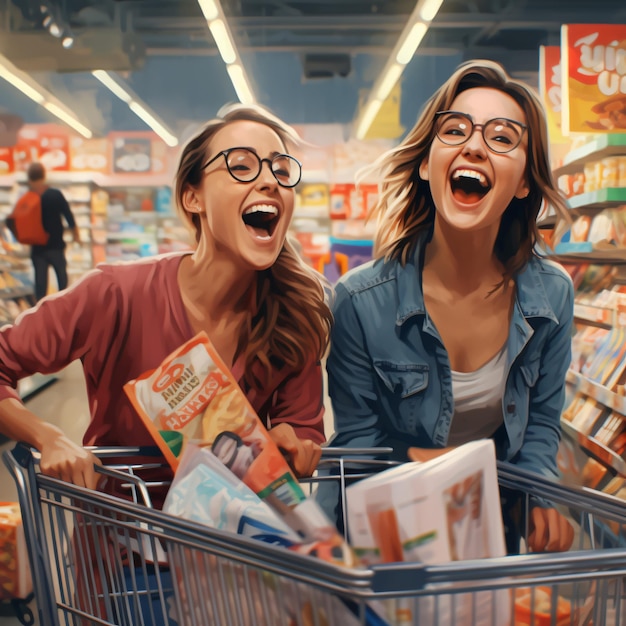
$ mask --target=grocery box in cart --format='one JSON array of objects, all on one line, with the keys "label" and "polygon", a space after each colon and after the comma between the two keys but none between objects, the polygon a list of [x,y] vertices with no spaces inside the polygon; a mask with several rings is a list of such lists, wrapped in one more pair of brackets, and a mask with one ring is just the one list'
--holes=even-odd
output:
[{"label": "grocery box in cart", "polygon": [[367,560],[371,563],[402,561],[421,561],[430,564],[469,559],[505,556],[506,552],[497,478],[495,450],[493,440],[480,440],[462,445],[428,462],[410,462],[384,471],[347,488],[347,512],[351,543],[360,552],[374,555]]},{"label": "grocery box in cart", "polygon": [[[346,492],[349,539],[356,553],[369,565],[406,561],[430,564],[505,556],[506,550],[500,503],[494,442],[490,439],[466,443],[425,463],[413,462],[391,468],[348,487]],[[435,616],[433,599],[424,598],[417,603],[394,602],[388,609],[391,624],[416,623],[422,624],[453,623],[459,626],[493,626],[509,623],[511,600],[509,590],[494,594],[486,592],[470,595],[459,594],[455,603],[440,603]],[[478,616],[472,616],[471,606],[478,607]]]},{"label": "grocery box in cart", "polygon": [[11,502],[0,502],[0,600],[21,599],[27,598],[32,590],[31,572],[28,557],[19,505]]}]

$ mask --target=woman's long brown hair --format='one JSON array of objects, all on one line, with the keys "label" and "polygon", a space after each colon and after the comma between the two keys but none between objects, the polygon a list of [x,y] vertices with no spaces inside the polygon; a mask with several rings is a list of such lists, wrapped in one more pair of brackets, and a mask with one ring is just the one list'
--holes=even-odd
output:
[{"label": "woman's long brown hair", "polygon": [[[296,370],[301,369],[309,362],[322,359],[327,349],[332,318],[326,296],[324,278],[303,262],[291,243],[287,239],[273,267],[258,272],[258,279],[251,309],[238,343],[236,357],[245,354],[245,381],[248,386],[259,389],[268,383],[272,369],[286,367]],[[183,195],[188,187],[197,188],[202,181],[202,167],[206,161],[208,146],[215,133],[228,124],[243,120],[264,124],[274,130],[285,146],[299,144],[300,140],[294,130],[268,111],[258,106],[231,105],[221,110],[218,118],[208,122],[200,132],[187,143],[180,158],[175,187],[177,207],[183,221],[190,227],[198,242],[201,228],[198,215],[184,210]]]}]

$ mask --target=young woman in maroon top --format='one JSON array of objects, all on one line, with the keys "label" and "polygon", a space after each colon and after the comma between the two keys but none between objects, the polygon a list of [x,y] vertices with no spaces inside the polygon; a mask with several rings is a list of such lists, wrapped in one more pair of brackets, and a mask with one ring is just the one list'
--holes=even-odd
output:
[{"label": "young woman in maroon top", "polygon": [[85,445],[155,445],[122,389],[126,382],[157,366],[170,353],[200,331],[205,331],[237,379],[276,443],[289,453],[297,475],[310,475],[317,465],[324,440],[321,359],[327,346],[331,318],[320,277],[302,262],[286,237],[294,208],[295,186],[301,178],[300,164],[287,153],[298,139],[294,131],[262,108],[234,105],[208,124],[183,149],[176,177],[175,198],[180,217],[191,227],[195,238],[194,250],[135,262],[99,266],[66,291],[43,299],[37,306],[0,331],[0,431],[11,438],[26,442],[40,450],[42,471],[82,486],[95,487],[97,480],[93,464],[98,462],[90,452],[72,443],[59,428],[38,418],[21,402],[15,388],[20,379],[36,372],[54,373],[78,358],[83,363],[92,417],[83,441]]}]

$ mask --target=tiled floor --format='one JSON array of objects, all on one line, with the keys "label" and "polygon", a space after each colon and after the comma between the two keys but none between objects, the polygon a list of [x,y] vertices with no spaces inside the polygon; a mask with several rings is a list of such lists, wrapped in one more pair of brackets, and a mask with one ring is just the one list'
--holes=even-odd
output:
[{"label": "tiled floor", "polygon": [[[77,442],[81,442],[83,434],[89,420],[88,404],[81,364],[77,361],[61,372],[56,382],[29,400],[27,404],[28,408],[41,418],[56,424],[65,431],[67,435]],[[3,462],[0,466],[0,501],[8,502],[17,501],[17,491],[13,480]],[[17,626],[21,623],[14,617],[6,616],[8,607],[0,604],[0,626]],[[326,418],[325,422],[327,435],[332,432],[332,419],[329,402],[326,398]],[[13,447],[13,442],[5,442],[0,447],[0,453]]]}]

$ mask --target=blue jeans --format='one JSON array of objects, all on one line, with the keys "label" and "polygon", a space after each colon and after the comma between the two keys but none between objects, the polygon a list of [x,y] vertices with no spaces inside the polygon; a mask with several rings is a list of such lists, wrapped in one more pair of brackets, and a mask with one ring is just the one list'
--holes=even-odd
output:
[{"label": "blue jeans", "polygon": [[31,252],[31,259],[33,264],[35,277],[35,297],[37,301],[41,300],[47,293],[48,285],[48,269],[51,265],[55,272],[59,291],[65,289],[68,283],[67,268],[67,263],[64,249],[42,249]]},{"label": "blue jeans", "polygon": [[[173,593],[171,573],[167,569],[160,567],[158,576],[160,580],[163,596],[159,594],[158,580],[153,566],[146,565],[146,577],[142,568],[126,566],[124,568],[125,589],[137,591],[137,607],[130,598],[124,609],[117,609],[121,614],[116,617],[121,626],[133,626],[138,623],[143,623],[149,626],[172,626],[177,623],[168,619],[167,615],[169,607],[167,600]],[[142,615],[143,622],[137,618],[138,611]]]}]

